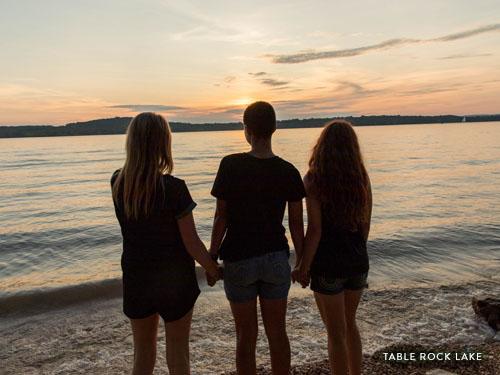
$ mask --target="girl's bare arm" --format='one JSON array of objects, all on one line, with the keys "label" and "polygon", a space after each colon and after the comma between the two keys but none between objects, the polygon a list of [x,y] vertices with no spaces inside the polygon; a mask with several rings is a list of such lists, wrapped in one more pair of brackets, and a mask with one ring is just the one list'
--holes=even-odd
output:
[{"label": "girl's bare arm", "polygon": [[207,272],[211,276],[218,280],[219,272],[217,263],[211,258],[205,246],[199,237],[195,225],[192,212],[177,220],[182,239],[187,251]]},{"label": "girl's bare arm", "polygon": [[364,224],[362,228],[364,239],[367,240],[369,235],[371,225],[372,207],[373,203],[371,185],[370,181],[368,179],[368,211],[367,222],[365,223]]},{"label": "girl's bare arm", "polygon": [[303,277],[308,274],[313,260],[316,253],[319,242],[321,238],[322,225],[321,206],[320,201],[315,196],[315,192],[307,175],[304,179],[304,184],[306,192],[306,206],[308,222],[304,243],[303,258],[301,264],[301,272]]},{"label": "girl's bare arm", "polygon": [[321,206],[319,200],[309,195],[306,198],[306,204],[308,221],[304,244],[303,256],[301,264],[301,269],[305,272],[309,272],[313,260],[321,237]]},{"label": "girl's bare arm", "polygon": [[223,239],[226,232],[227,226],[226,201],[217,198],[216,208],[214,216],[210,248],[210,255],[217,255]]},{"label": "girl's bare arm", "polygon": [[300,263],[303,253],[304,232],[303,213],[303,207],[302,200],[298,201],[288,202],[288,215],[289,227],[295,251],[296,257],[296,266]]}]

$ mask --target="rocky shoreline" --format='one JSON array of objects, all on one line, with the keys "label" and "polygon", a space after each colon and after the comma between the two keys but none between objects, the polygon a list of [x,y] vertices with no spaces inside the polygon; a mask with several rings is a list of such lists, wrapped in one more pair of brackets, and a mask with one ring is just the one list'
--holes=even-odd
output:
[{"label": "rocky shoreline", "polygon": [[[500,296],[500,284],[496,281],[479,281],[472,283],[422,288],[367,290],[358,310],[358,325],[362,334],[363,349],[365,353],[364,375],[425,374],[440,366],[453,374],[495,374],[495,369],[500,368],[500,334],[495,332],[482,317],[476,316],[471,305],[471,296]],[[133,344],[129,321],[122,313],[121,298],[98,300],[29,315],[0,316],[0,373],[5,375],[72,374],[129,374],[133,359]],[[230,309],[221,284],[219,284],[201,294],[195,307],[191,335],[191,362],[193,375],[230,374],[234,369],[235,347],[235,333]],[[293,374],[329,374],[327,359],[327,335],[311,292],[295,286],[291,289],[287,317],[288,332],[291,343]],[[404,363],[385,360],[382,353],[406,353],[419,352],[484,352],[484,360],[480,362],[447,362]],[[259,374],[269,374],[269,350],[262,323],[259,319],[260,334],[257,344],[257,365],[261,367]],[[155,373],[167,373],[164,330],[159,329],[157,362]]]},{"label": "rocky shoreline", "polygon": [[[500,342],[493,342],[474,346],[454,345],[452,344],[440,347],[428,347],[416,345],[392,345],[379,350],[372,355],[365,354],[362,375],[449,375],[453,374],[460,375],[494,375],[500,373]],[[390,362],[384,359],[384,353],[397,353],[395,352],[406,353],[482,353],[482,360],[478,361],[455,360],[454,354],[451,360],[438,362],[438,361],[415,362],[395,361]],[[295,375],[330,375],[329,365],[327,360],[295,366],[291,370],[290,374]],[[258,375],[272,375],[269,368],[260,367],[257,372]],[[229,372],[224,375],[235,375],[235,372]]]}]

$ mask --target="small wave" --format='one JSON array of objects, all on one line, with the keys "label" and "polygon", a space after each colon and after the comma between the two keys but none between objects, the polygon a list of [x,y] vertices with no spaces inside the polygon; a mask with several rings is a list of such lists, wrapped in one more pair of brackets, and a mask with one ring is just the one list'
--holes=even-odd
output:
[{"label": "small wave", "polygon": [[122,292],[122,288],[121,279],[116,278],[62,287],[58,288],[44,289],[10,294],[0,297],[0,316],[13,313],[30,313],[64,307],[97,299],[107,299],[121,296]]},{"label": "small wave", "polygon": [[[120,277],[102,280],[55,288],[49,288],[25,291],[0,295],[0,316],[14,314],[31,314],[80,304],[100,299],[108,299],[117,298],[122,296],[122,281]],[[197,278],[200,284],[203,284],[205,279],[204,271],[201,267],[197,266],[196,271]]]}]

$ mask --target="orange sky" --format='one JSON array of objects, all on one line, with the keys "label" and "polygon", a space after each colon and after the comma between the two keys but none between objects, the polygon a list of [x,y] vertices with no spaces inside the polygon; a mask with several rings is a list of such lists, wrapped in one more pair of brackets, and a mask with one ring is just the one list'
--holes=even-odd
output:
[{"label": "orange sky", "polygon": [[350,3],[326,1],[213,1],[119,0],[99,1],[29,0],[21,2],[7,1],[0,3],[0,24],[2,57],[0,61],[0,125],[29,124],[56,124],[114,116],[129,116],[145,110],[160,112],[175,121],[207,122],[240,120],[242,108],[253,100],[267,100],[275,104],[280,119],[369,114],[473,114],[500,113],[500,3],[496,1],[476,1],[446,0],[413,2],[362,0]]}]

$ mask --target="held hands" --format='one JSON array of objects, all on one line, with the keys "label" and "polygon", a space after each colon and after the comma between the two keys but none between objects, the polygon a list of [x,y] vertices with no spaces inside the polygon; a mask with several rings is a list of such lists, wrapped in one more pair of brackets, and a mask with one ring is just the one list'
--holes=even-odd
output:
[{"label": "held hands", "polygon": [[217,267],[217,271],[216,275],[212,275],[207,272],[206,271],[207,284],[211,287],[213,287],[215,285],[218,280],[222,280],[223,278],[223,267],[219,265]]},{"label": "held hands", "polygon": [[219,255],[213,252],[209,252],[212,259],[216,265],[215,270],[215,272],[208,273],[210,272],[206,271],[207,284],[211,287],[215,285],[217,281],[223,279],[223,267],[217,263],[218,256]]},{"label": "held hands", "polygon": [[297,282],[301,284],[302,288],[306,288],[309,285],[310,281],[310,277],[309,270],[306,270],[306,268],[303,263],[298,263],[300,264],[297,264],[292,272],[292,280],[294,283]]}]

